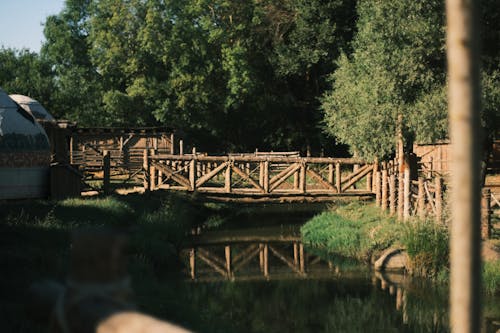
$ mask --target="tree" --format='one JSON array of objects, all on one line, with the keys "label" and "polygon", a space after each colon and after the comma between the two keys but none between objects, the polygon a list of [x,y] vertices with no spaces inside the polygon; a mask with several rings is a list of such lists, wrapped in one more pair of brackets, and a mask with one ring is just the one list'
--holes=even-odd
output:
[{"label": "tree", "polygon": [[[445,79],[443,3],[437,0],[396,2],[367,0],[358,4],[358,31],[353,44],[354,52],[351,56],[343,55],[339,62],[339,69],[332,75],[333,89],[324,95],[322,105],[325,115],[326,130],[343,142],[348,144],[358,155],[369,159],[386,157],[393,152],[396,144],[395,137],[398,115],[403,115],[404,136],[407,144],[411,144],[413,139],[442,139],[446,133],[446,114],[444,89]],[[427,126],[431,120],[434,126]]]},{"label": "tree", "polygon": [[[52,112],[53,102],[52,91],[53,93],[55,83],[53,77],[53,72],[49,63],[40,57],[35,53],[25,49],[22,50],[6,49],[1,48],[0,51],[0,86],[10,94],[20,94],[28,96],[37,100],[49,110]],[[57,112],[52,113],[57,117]]]},{"label": "tree", "polygon": [[66,0],[65,6],[59,15],[49,16],[46,20],[44,30],[46,41],[42,47],[40,57],[50,64],[54,70],[55,86],[52,96],[54,103],[53,111],[57,114],[72,121],[76,121],[81,125],[104,126],[110,124],[110,120],[101,110],[102,86],[101,77],[91,61],[89,53],[91,46],[89,39],[89,23],[91,0]]}]

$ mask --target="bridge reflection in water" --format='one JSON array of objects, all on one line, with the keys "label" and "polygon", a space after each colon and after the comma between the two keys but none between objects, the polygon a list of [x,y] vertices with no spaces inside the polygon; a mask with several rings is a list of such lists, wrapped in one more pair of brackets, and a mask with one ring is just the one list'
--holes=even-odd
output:
[{"label": "bridge reflection in water", "polygon": [[201,281],[228,280],[260,280],[323,277],[330,276],[338,271],[331,262],[325,261],[319,257],[305,252],[299,235],[292,234],[267,236],[263,235],[231,235],[227,233],[211,233],[206,235],[200,235],[193,237],[190,246],[183,251],[183,256],[189,267],[189,275],[192,280]]}]

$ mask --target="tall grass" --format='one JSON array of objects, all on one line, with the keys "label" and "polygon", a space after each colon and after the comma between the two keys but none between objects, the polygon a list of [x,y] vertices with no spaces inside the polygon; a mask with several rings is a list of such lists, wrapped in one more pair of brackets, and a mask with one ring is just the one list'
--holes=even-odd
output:
[{"label": "tall grass", "polygon": [[483,266],[483,287],[485,292],[490,295],[494,295],[500,293],[500,259],[492,262],[485,262]]},{"label": "tall grass", "polygon": [[439,279],[447,275],[449,264],[449,234],[447,228],[429,221],[419,222],[420,221],[406,224],[402,241],[411,260],[410,273],[416,275],[430,277]]},{"label": "tall grass", "polygon": [[343,206],[337,206],[333,207],[328,211],[316,216],[308,222],[301,228],[301,232],[304,243],[311,247],[321,248],[333,254],[369,261],[373,253],[377,252],[397,243],[401,237],[403,230],[403,225],[396,223],[394,219],[381,215],[379,209],[371,205],[365,205],[358,203],[353,203]]},{"label": "tall grass", "polygon": [[382,250],[392,247],[400,247],[406,249],[411,260],[410,272],[416,275],[437,278],[445,275],[448,270],[448,231],[443,227],[437,226],[431,222],[419,222],[399,223],[393,218],[381,213],[379,209],[373,205],[366,205],[356,203],[333,208],[315,217],[303,226],[301,230],[303,240],[307,245],[325,250],[330,253],[346,257],[367,261],[373,260]]}]

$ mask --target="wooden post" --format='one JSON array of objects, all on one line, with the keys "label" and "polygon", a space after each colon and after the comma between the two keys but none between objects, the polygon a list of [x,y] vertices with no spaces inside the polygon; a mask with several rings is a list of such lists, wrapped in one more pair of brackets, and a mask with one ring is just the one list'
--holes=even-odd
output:
[{"label": "wooden post", "polygon": [[263,251],[263,272],[265,277],[268,277],[269,275],[269,270],[268,253],[268,244],[264,244]]},{"label": "wooden post", "polygon": [[304,248],[302,243],[300,243],[299,246],[299,253],[300,267],[299,269],[301,273],[305,273],[305,265]]},{"label": "wooden post", "polygon": [[228,277],[228,278],[231,277],[232,273],[231,268],[231,249],[229,245],[225,246],[225,253],[226,265],[226,269]]},{"label": "wooden post", "polygon": [[440,224],[443,222],[443,197],[442,193],[443,183],[442,179],[439,175],[435,179],[435,200],[436,214],[436,218],[435,218],[437,223]]},{"label": "wooden post", "polygon": [[484,188],[482,192],[481,207],[481,238],[484,240],[488,240],[491,236],[491,212],[492,214],[491,207],[491,190]]},{"label": "wooden post", "polygon": [[336,186],[338,193],[340,193],[342,192],[341,185],[341,167],[339,162],[338,161],[335,165],[335,173],[336,181],[335,179],[336,185],[334,186]]},{"label": "wooden post", "polygon": [[305,193],[306,191],[306,185],[307,181],[306,176],[306,170],[307,166],[306,163],[302,163],[300,167],[300,191],[301,193]]},{"label": "wooden post", "polygon": [[328,182],[333,185],[334,183],[334,164],[332,163],[331,162],[328,166]]},{"label": "wooden post", "polygon": [[227,193],[231,193],[231,187],[232,169],[232,162],[229,162],[227,168],[226,167],[225,178],[225,192]]},{"label": "wooden post", "polygon": [[259,256],[260,270],[263,274],[264,270],[264,246],[263,244],[259,244]]},{"label": "wooden post", "polygon": [[191,248],[189,253],[190,269],[190,271],[191,279],[194,280],[196,279],[196,252],[195,248]]},{"label": "wooden post", "polygon": [[410,212],[411,186],[410,170],[409,168],[405,168],[404,173],[404,219],[405,221],[409,219],[410,217]]},{"label": "wooden post", "polygon": [[452,162],[450,202],[452,206],[451,210],[453,215],[450,231],[450,326],[453,333],[480,332],[480,287],[481,271],[480,242],[480,153],[480,113],[479,42],[477,24],[478,2],[469,0],[446,0],[447,31],[448,95],[448,100]]},{"label": "wooden post", "polygon": [[382,185],[381,201],[382,211],[386,212],[385,211],[387,210],[388,202],[388,175],[387,168],[384,168],[382,171],[382,182],[381,187]]},{"label": "wooden post", "polygon": [[175,153],[175,140],[174,140],[175,138],[173,132],[170,136],[170,154],[174,155]]},{"label": "wooden post", "polygon": [[183,140],[179,140],[179,155],[184,155],[183,153],[184,149]]},{"label": "wooden post", "polygon": [[264,167],[263,172],[263,186],[265,193],[269,193],[269,161],[265,160],[263,164]]},{"label": "wooden post", "polygon": [[190,162],[189,169],[189,179],[191,190],[191,191],[195,191],[196,189],[196,184],[197,166],[196,155],[193,155],[193,157]]},{"label": "wooden post", "polygon": [[397,177],[398,182],[397,197],[398,197],[397,202],[397,217],[399,221],[402,221],[404,216],[404,170],[399,170]]},{"label": "wooden post", "polygon": [[110,191],[110,169],[111,165],[110,156],[110,152],[104,149],[103,154],[103,190],[105,194],[109,193]]},{"label": "wooden post", "polygon": [[390,210],[390,214],[393,215],[396,213],[396,204],[397,206],[396,197],[396,176],[393,174],[391,174],[389,178],[389,194]]},{"label": "wooden post", "polygon": [[149,192],[150,188],[150,179],[149,166],[150,168],[149,159],[149,151],[148,149],[144,149],[143,154],[143,174],[144,172],[143,183],[144,191],[147,192]]},{"label": "wooden post", "polygon": [[374,165],[372,173],[372,180],[373,178],[372,187],[372,193],[376,193],[377,192],[377,188],[376,175],[379,170],[379,166],[378,159],[376,159],[374,163]]},{"label": "wooden post", "polygon": [[263,187],[264,185],[264,162],[260,161],[262,162],[259,162],[259,185]]},{"label": "wooden post", "polygon": [[418,179],[418,185],[417,206],[419,219],[423,221],[425,218],[425,197],[424,180],[421,176]]},{"label": "wooden post", "polygon": [[73,151],[74,147],[74,139],[72,135],[70,137],[69,149],[70,159],[70,164],[72,164],[74,163],[74,159],[72,158],[74,158],[73,154],[74,155]]},{"label": "wooden post", "polygon": [[[153,190],[155,189],[157,184],[158,184],[157,173],[157,172],[156,168],[152,165],[150,165],[150,186],[151,188],[149,189]],[[154,156],[155,154],[155,149],[150,149],[150,156]]]},{"label": "wooden post", "polygon": [[366,188],[368,192],[372,192],[372,185],[373,187],[372,180],[372,173],[368,173],[366,177]]},{"label": "wooden post", "polygon": [[381,175],[380,171],[377,171],[375,175],[375,203],[377,207],[380,207],[381,205]]}]

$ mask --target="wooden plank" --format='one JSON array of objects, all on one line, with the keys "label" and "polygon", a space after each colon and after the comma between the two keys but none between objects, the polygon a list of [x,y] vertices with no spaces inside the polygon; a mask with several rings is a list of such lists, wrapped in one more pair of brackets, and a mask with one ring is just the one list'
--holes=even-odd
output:
[{"label": "wooden plank", "polygon": [[256,181],[238,167],[232,166],[233,171],[245,180],[246,180],[254,187],[263,193],[265,193],[265,192],[264,188],[259,185]]},{"label": "wooden plank", "polygon": [[160,163],[155,162],[151,163],[158,169],[162,171],[164,173],[170,178],[177,183],[190,190],[191,189],[191,185],[190,180],[178,174],[169,167],[166,166]]},{"label": "wooden plank", "polygon": [[[286,163],[290,164],[295,163],[305,163],[320,164],[339,163],[348,165],[361,164],[365,164],[365,162],[358,159],[350,158],[340,158],[318,157],[284,157],[250,156],[210,156],[197,156],[197,160],[205,162],[221,162],[230,161],[246,163],[269,161],[271,163]],[[185,155],[159,154],[155,159],[164,160],[190,160],[192,156],[190,155]]]},{"label": "wooden plank", "polygon": [[225,261],[209,251],[210,250],[203,249],[202,247],[198,247],[197,251],[205,256],[222,267],[225,265]]},{"label": "wooden plank", "polygon": [[306,173],[310,175],[311,177],[315,179],[322,184],[322,185],[335,192],[337,192],[337,189],[331,184],[324,179],[323,178],[322,176],[315,171],[309,168],[306,171]]},{"label": "wooden plank", "polygon": [[219,273],[223,276],[226,277],[227,275],[225,269],[220,267],[213,261],[209,258],[205,256],[198,251],[196,254],[198,255],[196,256],[208,265],[208,266],[212,267],[215,271]]},{"label": "wooden plank", "polygon": [[358,181],[368,174],[370,172],[373,170],[373,166],[372,165],[368,165],[359,169],[356,176],[352,178],[351,179],[347,184],[342,187],[342,191],[344,191],[351,187],[353,185]]},{"label": "wooden plank", "polygon": [[275,176],[270,180],[270,192],[271,192],[281,185],[283,183],[291,176],[297,172],[300,168],[300,164],[296,163],[295,163],[290,166]]},{"label": "wooden plank", "polygon": [[221,164],[208,173],[199,178],[196,182],[196,187],[199,187],[211,179],[228,166],[229,162],[226,162]]},{"label": "wooden plank", "polygon": [[283,179],[283,178],[286,174],[287,176],[285,179],[289,177],[293,172],[290,171],[292,170],[296,171],[298,168],[296,170],[297,165],[298,164],[294,163],[289,166],[270,179],[269,182],[271,186],[272,187],[274,183]]},{"label": "wooden plank", "polygon": [[357,177],[360,174],[364,174],[364,173],[367,169],[372,170],[373,170],[373,166],[369,164],[367,164],[360,168],[359,168],[346,177],[343,178],[341,182],[342,183],[349,183],[352,179]]}]

